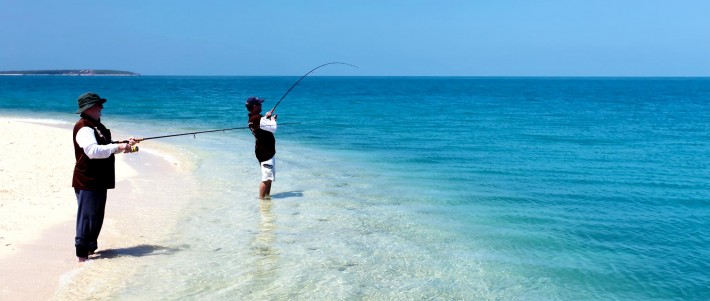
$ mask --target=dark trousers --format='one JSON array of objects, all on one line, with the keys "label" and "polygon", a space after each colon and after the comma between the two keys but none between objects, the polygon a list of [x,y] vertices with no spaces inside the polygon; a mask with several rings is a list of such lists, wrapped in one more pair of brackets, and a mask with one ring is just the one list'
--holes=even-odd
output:
[{"label": "dark trousers", "polygon": [[97,250],[97,240],[103,224],[107,194],[107,189],[93,190],[83,190],[75,189],[78,206],[76,225],[76,231],[75,244],[77,257],[88,257],[89,253]]}]

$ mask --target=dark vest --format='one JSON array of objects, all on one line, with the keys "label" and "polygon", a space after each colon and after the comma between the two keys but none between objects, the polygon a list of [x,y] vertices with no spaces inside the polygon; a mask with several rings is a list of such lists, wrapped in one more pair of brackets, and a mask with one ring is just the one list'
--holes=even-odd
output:
[{"label": "dark vest", "polygon": [[252,133],[256,139],[255,148],[255,154],[259,163],[270,159],[274,156],[276,152],[275,145],[275,138],[272,132],[264,130],[260,128],[260,121],[262,116],[259,114],[249,114],[249,127]]},{"label": "dark vest", "polygon": [[109,157],[104,159],[91,159],[85,154],[83,149],[76,143],[76,137],[79,130],[84,127],[88,127],[93,129],[96,140],[99,145],[111,144],[111,133],[105,126],[98,121],[82,114],[80,119],[75,125],[73,131],[73,142],[76,161],[75,167],[73,172],[72,187],[83,190],[113,189],[115,186],[115,158],[113,154]]}]

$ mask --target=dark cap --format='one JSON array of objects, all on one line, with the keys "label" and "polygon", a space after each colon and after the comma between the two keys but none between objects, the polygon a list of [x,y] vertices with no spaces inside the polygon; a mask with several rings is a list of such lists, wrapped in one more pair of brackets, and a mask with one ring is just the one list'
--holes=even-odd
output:
[{"label": "dark cap", "polygon": [[264,99],[262,98],[254,97],[250,97],[246,100],[246,104],[249,105],[260,104],[264,102]]},{"label": "dark cap", "polygon": [[251,110],[251,107],[257,104],[260,104],[264,102],[264,98],[253,97],[249,97],[246,101],[245,106],[246,104],[247,109]]},{"label": "dark cap", "polygon": [[98,103],[102,104],[106,102],[107,100],[103,98],[101,98],[98,94],[90,92],[89,92],[82,94],[78,99],[78,105],[79,109],[76,111],[76,115],[81,113],[85,110],[91,107],[95,104]]}]

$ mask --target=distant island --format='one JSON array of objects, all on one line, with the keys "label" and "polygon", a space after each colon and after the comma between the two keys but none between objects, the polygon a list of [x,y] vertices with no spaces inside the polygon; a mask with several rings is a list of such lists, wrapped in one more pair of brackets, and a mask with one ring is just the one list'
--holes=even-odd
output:
[{"label": "distant island", "polygon": [[104,70],[84,69],[82,70],[36,70],[14,71],[0,71],[0,75],[14,76],[29,75],[36,75],[69,76],[140,76],[140,74],[132,72],[127,71],[111,70]]}]

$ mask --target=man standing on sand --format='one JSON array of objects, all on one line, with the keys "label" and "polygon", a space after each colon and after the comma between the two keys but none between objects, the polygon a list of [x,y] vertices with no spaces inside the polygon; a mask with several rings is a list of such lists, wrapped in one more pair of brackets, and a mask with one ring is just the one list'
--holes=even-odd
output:
[{"label": "man standing on sand", "polygon": [[255,152],[257,160],[259,161],[262,175],[259,192],[259,199],[270,198],[271,183],[275,180],[275,161],[274,156],[276,152],[275,147],[275,138],[273,133],[277,130],[276,120],[278,115],[272,115],[271,111],[267,112],[265,117],[261,115],[263,98],[249,97],[246,102],[246,107],[249,112],[249,128],[256,139],[255,146]]},{"label": "man standing on sand", "polygon": [[89,92],[81,95],[78,99],[78,107],[77,114],[81,114],[73,129],[73,143],[76,161],[72,181],[78,204],[75,244],[78,261],[83,263],[97,248],[97,240],[103,224],[107,194],[107,190],[115,188],[115,159],[114,154],[122,152],[127,154],[138,150],[132,146],[137,143],[132,137],[128,139],[129,143],[112,143],[110,131],[100,122],[101,112],[103,105],[107,100],[94,93]]}]

